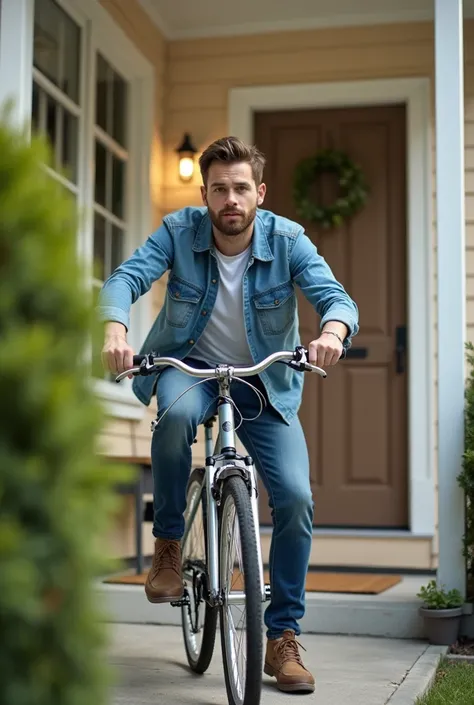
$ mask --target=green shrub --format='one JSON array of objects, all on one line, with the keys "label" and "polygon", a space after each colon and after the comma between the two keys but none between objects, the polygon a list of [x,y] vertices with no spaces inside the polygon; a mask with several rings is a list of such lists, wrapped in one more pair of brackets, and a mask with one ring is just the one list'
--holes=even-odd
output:
[{"label": "green shrub", "polygon": [[99,705],[104,701],[109,676],[104,660],[106,636],[101,609],[95,602],[92,580],[104,568],[100,548],[115,502],[111,486],[119,474],[96,454],[96,438],[103,425],[102,412],[92,392],[85,350],[94,322],[92,305],[84,290],[84,277],[77,260],[75,208],[72,201],[41,165],[51,161],[44,143],[35,140],[30,144],[20,133],[8,128],[5,116],[0,123],[0,600],[0,703],[7,705]]},{"label": "green shrub", "polygon": [[463,455],[463,469],[459,476],[458,480],[465,493],[466,513],[463,553],[466,560],[467,582],[467,596],[469,600],[474,600],[474,345],[470,342],[466,344],[467,352],[467,360],[469,367],[469,373],[466,385],[465,396],[465,451]]}]

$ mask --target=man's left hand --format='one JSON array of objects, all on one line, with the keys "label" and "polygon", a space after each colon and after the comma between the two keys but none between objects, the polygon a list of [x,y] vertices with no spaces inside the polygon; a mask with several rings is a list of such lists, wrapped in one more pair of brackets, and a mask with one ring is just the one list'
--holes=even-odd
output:
[{"label": "man's left hand", "polygon": [[323,368],[327,366],[335,365],[339,360],[343,352],[343,345],[336,335],[325,332],[324,331],[319,338],[310,343],[308,348],[309,354],[309,362],[314,365]]}]

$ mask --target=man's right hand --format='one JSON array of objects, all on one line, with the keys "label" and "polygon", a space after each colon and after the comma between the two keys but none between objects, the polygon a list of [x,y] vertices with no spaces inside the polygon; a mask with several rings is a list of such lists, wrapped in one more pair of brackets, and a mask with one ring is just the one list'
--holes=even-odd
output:
[{"label": "man's right hand", "polygon": [[126,337],[126,329],[121,323],[110,323],[106,324],[104,345],[102,350],[101,357],[105,369],[115,374],[118,374],[129,368],[133,367],[133,359],[134,351],[127,342]]}]

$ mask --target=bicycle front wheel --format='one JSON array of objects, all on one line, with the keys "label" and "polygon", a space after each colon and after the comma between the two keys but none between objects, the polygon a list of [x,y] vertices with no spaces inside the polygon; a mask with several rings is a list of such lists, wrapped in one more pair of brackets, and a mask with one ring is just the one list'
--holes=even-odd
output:
[{"label": "bicycle front wheel", "polygon": [[261,694],[263,646],[262,609],[262,596],[260,582],[256,529],[253,518],[249,493],[243,478],[233,476],[224,482],[219,525],[220,575],[220,585],[223,597],[223,604],[221,608],[221,640],[225,680],[229,705],[258,705]]}]

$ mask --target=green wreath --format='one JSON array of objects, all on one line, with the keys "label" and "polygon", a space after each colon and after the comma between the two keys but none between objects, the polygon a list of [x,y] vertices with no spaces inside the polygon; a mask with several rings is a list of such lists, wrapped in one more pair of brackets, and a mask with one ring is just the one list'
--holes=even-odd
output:
[{"label": "green wreath", "polygon": [[[293,195],[297,214],[306,220],[326,228],[336,227],[355,214],[365,205],[368,195],[368,189],[361,170],[345,153],[335,150],[327,149],[310,158],[303,160],[297,165],[294,176]],[[335,173],[342,193],[333,204],[326,206],[320,205],[309,199],[309,189],[319,175],[326,172]]]}]

